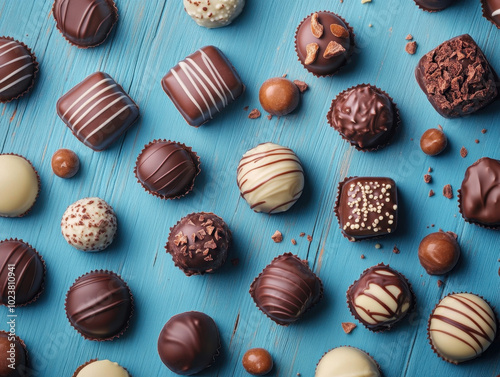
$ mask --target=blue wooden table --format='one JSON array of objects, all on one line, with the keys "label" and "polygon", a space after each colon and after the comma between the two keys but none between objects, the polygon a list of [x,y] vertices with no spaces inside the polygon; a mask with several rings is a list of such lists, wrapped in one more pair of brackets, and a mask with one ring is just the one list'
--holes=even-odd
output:
[{"label": "blue wooden table", "polygon": [[[463,0],[443,12],[431,14],[419,10],[411,0],[375,0],[365,5],[359,0],[329,1],[248,0],[243,15],[228,27],[211,31],[197,26],[184,12],[181,0],[117,0],[120,20],[107,41],[97,49],[81,50],[69,45],[56,29],[49,0],[0,0],[0,33],[23,41],[35,51],[41,66],[35,89],[21,99],[1,106],[0,129],[0,153],[20,153],[31,160],[41,174],[42,192],[31,214],[22,219],[0,219],[0,238],[18,237],[32,244],[44,256],[48,271],[45,292],[35,304],[18,309],[17,333],[27,344],[36,376],[71,376],[76,367],[91,358],[110,359],[126,366],[133,376],[173,376],[157,356],[156,345],[160,330],[171,315],[195,309],[214,317],[222,336],[222,354],[215,365],[200,376],[245,376],[240,360],[249,347],[265,347],[273,354],[276,366],[272,376],[313,376],[316,363],[327,349],[348,344],[369,352],[378,361],[386,377],[453,376],[496,377],[500,372],[500,346],[498,340],[483,357],[460,366],[449,365],[434,355],[426,339],[427,317],[440,298],[451,292],[473,291],[500,308],[500,233],[466,224],[459,214],[456,195],[466,168],[482,156],[500,158],[500,111],[498,102],[476,115],[451,121],[437,115],[415,82],[413,71],[420,57],[445,40],[464,33],[472,34],[496,70],[500,72],[500,31],[482,17],[479,0]],[[247,87],[245,95],[216,119],[198,130],[187,125],[160,87],[160,79],[178,61],[208,43],[218,46],[236,67]],[[95,153],[78,141],[56,115],[56,100],[88,75],[101,69],[118,81],[141,108],[141,120],[106,152]],[[122,275],[134,293],[135,311],[129,330],[117,341],[100,343],[84,340],[68,323],[64,310],[65,293],[76,278],[93,269],[110,269]],[[244,151],[268,140],[293,148],[303,163],[306,174],[306,189],[300,201],[287,213],[271,216],[253,213],[238,193],[236,167]],[[341,90],[360,83],[371,83],[388,92],[398,104],[404,122],[400,132],[390,146],[376,153],[362,153],[349,146],[325,121],[330,102]],[[350,243],[342,236],[333,212],[337,182],[351,175],[384,175],[397,180],[400,197],[400,227],[394,235],[372,242]],[[290,251],[307,260],[325,284],[325,299],[296,324],[286,328],[275,325],[256,308],[247,291],[253,279],[275,256]],[[360,326],[348,335],[343,332],[340,322],[355,321],[348,312],[344,292],[364,269],[383,261],[408,276],[419,300],[415,312],[388,333],[374,334]],[[188,278],[175,265],[163,249],[171,226],[187,213],[209,210],[224,218],[233,232],[234,242],[227,264],[215,274]],[[295,28],[308,13],[326,9],[339,13],[354,27],[358,48],[351,65],[335,78],[316,78],[305,71],[296,58],[293,41]],[[133,175],[135,160],[144,145],[157,137],[187,143],[201,156],[202,169],[193,193],[180,200],[164,201],[146,194]],[[99,196],[114,206],[119,222],[119,236],[108,250],[95,254],[80,252],[67,245],[60,232],[60,219],[68,204],[87,196]],[[264,79],[285,74],[310,84],[299,109],[288,117],[250,120],[244,107],[259,108],[258,90]],[[437,287],[438,277],[429,277],[418,262],[417,251],[421,237],[440,228],[457,233],[463,251],[460,263]],[[61,147],[72,149],[81,157],[82,170],[72,180],[62,180],[51,173],[50,156]],[[419,148],[419,138],[426,129],[442,124],[451,144],[442,156],[426,157]],[[418,43],[417,55],[411,56],[403,51],[410,32]],[[440,194],[444,185],[452,184],[456,198],[449,200]],[[270,238],[277,228],[284,234],[284,242],[276,245]],[[7,311],[0,307],[0,329],[7,329]],[[423,176],[432,167],[432,184],[424,183]],[[459,151],[465,145],[470,155],[461,159]],[[312,236],[312,242],[298,236],[301,231]],[[396,244],[402,253],[392,253]],[[430,188],[437,194],[428,198]]]}]

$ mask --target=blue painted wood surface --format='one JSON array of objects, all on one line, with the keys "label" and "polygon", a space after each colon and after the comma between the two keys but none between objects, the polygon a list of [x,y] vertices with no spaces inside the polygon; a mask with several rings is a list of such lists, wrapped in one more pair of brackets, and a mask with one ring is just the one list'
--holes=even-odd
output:
[{"label": "blue painted wood surface", "polygon": [[[413,72],[419,58],[441,42],[463,33],[471,33],[496,69],[500,72],[500,32],[481,16],[479,0],[463,0],[444,12],[429,14],[418,9],[411,0],[375,0],[365,5],[358,0],[330,1],[247,0],[245,12],[229,27],[212,31],[197,26],[183,11],[182,0],[131,1],[117,0],[120,20],[108,40],[100,47],[83,51],[69,45],[56,29],[49,0],[0,0],[0,33],[22,40],[35,51],[41,66],[35,89],[20,100],[1,106],[0,129],[0,153],[20,153],[32,161],[41,175],[42,192],[32,213],[23,219],[0,219],[0,238],[19,237],[35,246],[46,260],[48,270],[46,290],[36,303],[18,310],[17,334],[26,341],[36,376],[71,376],[76,367],[91,358],[110,359],[127,367],[133,376],[174,375],[161,363],[155,348],[161,327],[172,315],[189,310],[200,310],[215,318],[222,336],[222,357],[201,376],[245,376],[239,360],[249,347],[265,347],[273,354],[276,366],[272,376],[313,376],[316,363],[325,351],[340,345],[353,345],[373,354],[387,377],[440,376],[493,377],[500,373],[499,341],[483,357],[460,366],[449,365],[433,354],[425,336],[428,316],[441,297],[450,292],[466,291],[481,294],[499,309],[500,233],[465,224],[458,212],[457,199],[448,200],[441,195],[442,186],[449,183],[458,190],[466,168],[483,155],[500,159],[500,111],[498,102],[476,115],[458,120],[444,120],[433,110],[414,80]],[[220,47],[236,67],[248,89],[242,98],[212,122],[199,129],[189,128],[160,87],[161,77],[182,58],[208,43]],[[56,115],[56,100],[93,71],[103,70],[115,78],[141,107],[141,120],[109,150],[96,154],[79,142]],[[75,278],[93,269],[110,269],[122,275],[134,293],[136,310],[129,330],[118,341],[97,343],[85,340],[69,326],[64,310],[65,293]],[[246,150],[265,140],[292,147],[303,162],[307,177],[305,194],[288,213],[272,216],[253,213],[240,197],[235,180],[238,161]],[[349,175],[387,175],[397,180],[401,200],[399,229],[394,235],[372,242],[350,243],[341,236],[333,211],[338,181]],[[349,146],[325,122],[331,100],[342,90],[360,83],[371,83],[389,92],[399,106],[404,123],[399,134],[390,146],[376,153],[362,153]],[[276,255],[291,251],[308,261],[325,285],[325,299],[299,322],[287,328],[277,326],[256,308],[247,291],[253,279]],[[364,269],[383,261],[407,275],[418,297],[417,310],[389,333],[374,334],[360,326],[349,335],[343,333],[340,322],[353,321],[345,301],[345,291]],[[234,233],[234,243],[229,259],[240,259],[236,267],[230,261],[214,275],[186,278],[163,250],[170,228],[183,216],[194,211],[212,211],[224,218]],[[351,65],[333,78],[314,78],[297,61],[293,45],[294,30],[306,14],[325,9],[339,13],[355,28],[358,48]],[[163,201],[146,194],[133,176],[134,161],[144,145],[157,137],[190,144],[202,159],[202,170],[193,193],[181,200]],[[68,204],[86,196],[101,196],[115,208],[119,221],[119,237],[106,252],[86,254],[68,246],[60,233],[59,221]],[[250,120],[242,107],[259,108],[258,90],[264,79],[285,74],[310,84],[299,110],[288,117]],[[458,233],[463,252],[459,266],[437,288],[437,277],[429,277],[418,263],[417,248],[422,236],[440,228]],[[49,165],[52,154],[61,146],[77,151],[83,167],[76,178],[65,181],[54,176]],[[451,144],[443,155],[433,158],[424,155],[417,144],[424,130],[442,124]],[[403,52],[409,32],[419,42],[416,56]],[[275,245],[270,238],[277,228],[284,233],[284,242]],[[6,308],[0,309],[0,328],[7,328]],[[432,167],[433,183],[425,185],[422,176]],[[302,231],[313,236],[312,243],[298,236]],[[462,145],[470,151],[466,159],[459,156]],[[402,252],[397,255],[391,252],[395,243]],[[437,195],[429,199],[428,190],[433,189]]]}]

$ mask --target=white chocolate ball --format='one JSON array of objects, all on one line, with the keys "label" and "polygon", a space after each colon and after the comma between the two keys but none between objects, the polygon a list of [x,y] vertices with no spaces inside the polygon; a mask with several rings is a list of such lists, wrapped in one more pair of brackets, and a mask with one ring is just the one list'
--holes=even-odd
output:
[{"label": "white chocolate ball", "polygon": [[81,369],[79,373],[75,377],[130,377],[127,371],[117,363],[106,360],[98,360],[93,362],[92,362]]},{"label": "white chocolate ball", "polygon": [[356,348],[345,346],[333,349],[324,355],[316,367],[315,377],[342,377],[346,376],[355,377],[380,377],[380,372],[378,367],[374,360],[366,353]]},{"label": "white chocolate ball", "polygon": [[245,0],[183,0],[185,9],[189,16],[191,16],[198,25],[208,28],[216,28],[229,25],[243,10],[245,4]]}]

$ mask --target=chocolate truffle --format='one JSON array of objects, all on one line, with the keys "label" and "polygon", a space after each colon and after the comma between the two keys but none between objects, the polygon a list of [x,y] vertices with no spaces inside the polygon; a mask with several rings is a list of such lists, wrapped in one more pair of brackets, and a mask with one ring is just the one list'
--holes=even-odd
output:
[{"label": "chocolate truffle", "polygon": [[331,350],[323,356],[317,365],[315,373],[315,377],[343,377],[347,376],[382,377],[378,366],[371,356],[364,352],[356,348],[348,346],[343,346]]},{"label": "chocolate truffle", "polygon": [[154,140],[145,147],[137,159],[134,171],[138,181],[147,192],[162,199],[174,199],[182,197],[192,190],[196,176],[200,173],[200,161],[196,153],[189,147],[183,144],[172,141],[162,140]]},{"label": "chocolate truffle", "polygon": [[22,217],[26,215],[34,205],[39,193],[40,187],[40,182],[38,174],[29,160],[21,156],[10,154],[0,154],[0,217]]},{"label": "chocolate truffle", "polygon": [[228,251],[232,236],[230,231],[225,222],[219,217],[212,213],[199,212],[201,213],[193,213],[182,218],[175,226],[171,228],[166,247],[167,252],[171,254],[175,265],[181,269],[188,276],[210,273],[222,266],[226,260]]},{"label": "chocolate truffle", "polygon": [[100,270],[90,272],[78,278],[67,292],[65,306],[66,314],[68,319],[71,324],[85,339],[101,341],[110,340],[121,336],[123,332],[127,329],[133,308],[132,295],[126,283],[117,275],[113,272]]},{"label": "chocolate truffle", "polygon": [[[45,273],[45,264],[42,258],[32,246],[20,240],[14,239],[0,241],[0,283],[3,288],[0,292],[1,304],[8,306],[20,306],[28,304],[36,300],[43,289]],[[14,301],[8,298],[13,290],[16,293]],[[14,273],[14,280],[10,277]]]},{"label": "chocolate truffle", "polygon": [[78,157],[75,152],[68,149],[59,149],[53,154],[51,162],[51,166],[54,173],[59,177],[67,179],[75,176],[78,171],[80,166],[80,162]]},{"label": "chocolate truffle", "polygon": [[104,250],[111,244],[115,236],[117,229],[117,219],[113,209],[107,202],[97,197],[80,199],[68,207],[63,215],[61,222],[61,230],[64,237],[69,244],[79,250],[92,252]]},{"label": "chocolate truffle", "polygon": [[259,100],[264,110],[272,115],[279,116],[283,116],[288,114],[295,110],[299,102],[300,94],[298,87],[291,81],[282,77],[277,77],[266,80],[261,87],[259,93]]},{"label": "chocolate truffle", "polygon": [[467,222],[494,229],[500,229],[500,160],[497,160],[485,157],[480,159],[467,169],[459,193],[459,201],[460,211],[463,217]]},{"label": "chocolate truffle", "polygon": [[59,116],[77,138],[87,146],[95,151],[101,151],[106,149],[124,133],[139,118],[139,108],[117,82],[107,74],[102,72],[97,72],[89,76],[59,99],[57,103],[57,112]]},{"label": "chocolate truffle", "polygon": [[291,149],[275,144],[269,142],[261,144],[245,153],[240,161],[237,171],[237,182],[241,195],[255,212],[276,213],[287,211],[300,197],[303,191],[304,185],[304,172],[300,161],[296,155]]},{"label": "chocolate truffle", "polygon": [[483,299],[475,294],[465,293],[450,294],[442,299],[430,316],[428,324],[428,338],[433,349],[443,360],[456,364],[476,358],[486,351],[493,341],[497,332],[497,321],[490,305]]},{"label": "chocolate truffle", "polygon": [[347,292],[347,302],[352,315],[368,329],[375,332],[390,330],[392,326],[404,318],[407,313],[414,307],[414,295],[409,283],[402,274],[386,265],[379,264],[364,271],[360,278],[351,285]]},{"label": "chocolate truffle", "polygon": [[104,42],[114,25],[118,19],[117,9],[113,0],[55,0],[52,11],[58,29],[64,37],[72,44],[80,48],[85,48],[94,47]]},{"label": "chocolate truffle", "polygon": [[458,261],[460,256],[460,247],[454,235],[449,232],[444,232],[440,230],[439,232],[432,233],[423,238],[419,246],[418,255],[420,262],[429,275],[442,275],[448,273],[454,268]]},{"label": "chocolate truffle", "polygon": [[483,12],[483,16],[491,22],[500,29],[500,0],[481,0]]},{"label": "chocolate truffle", "polygon": [[424,153],[430,156],[434,156],[439,154],[444,151],[447,145],[447,138],[444,132],[439,129],[431,128],[424,132],[420,140],[420,147]]},{"label": "chocolate truffle", "polygon": [[309,268],[307,262],[290,253],[286,253],[275,258],[259,275],[252,283],[250,289],[250,293],[257,307],[272,320],[279,325],[287,326],[296,321],[307,311],[315,305],[322,298],[323,292],[322,282]]},{"label": "chocolate truffle", "polygon": [[327,116],[328,122],[341,136],[357,149],[363,151],[368,151],[375,150],[388,144],[395,132],[399,122],[399,113],[395,105],[387,94],[379,89],[371,85],[363,84],[347,90],[339,94],[333,101]]},{"label": "chocolate truffle", "polygon": [[75,372],[73,377],[130,377],[130,376],[126,369],[120,366],[118,363],[107,360],[91,360],[78,368]]},{"label": "chocolate truffle", "polygon": [[295,36],[295,49],[298,56],[299,60],[305,68],[316,76],[331,76],[338,72],[343,66],[347,64],[354,50],[354,35],[351,27],[339,16],[331,12],[324,11],[314,13],[305,18],[298,27]]},{"label": "chocolate truffle", "polygon": [[454,3],[454,0],[415,0],[415,3],[422,9],[429,12],[436,12],[444,9],[450,6]]},{"label": "chocolate truffle", "polygon": [[213,319],[204,313],[191,311],[179,314],[174,316],[166,323],[161,332],[158,339],[158,352],[161,359],[168,368],[175,373],[181,375],[191,375],[199,372],[212,365],[219,352],[220,344],[219,331]]},{"label": "chocolate truffle", "polygon": [[393,233],[397,229],[398,211],[397,189],[395,183],[392,179],[383,177],[349,177],[339,184],[335,210],[343,235],[352,242],[381,236]]},{"label": "chocolate truffle", "polygon": [[186,121],[191,126],[198,127],[209,121],[243,93],[245,88],[238,74],[230,62],[220,50],[213,46],[205,46],[186,58],[169,71],[162,79],[162,87]]},{"label": "chocolate truffle", "polygon": [[273,366],[273,361],[272,357],[268,351],[262,348],[254,348],[245,352],[242,360],[242,364],[245,370],[249,373],[255,376],[260,376],[264,375],[268,373],[272,370]]},{"label": "chocolate truffle", "polygon": [[0,376],[5,377],[23,377],[28,376],[28,356],[25,344],[20,338],[4,331],[0,331]]},{"label": "chocolate truffle", "polygon": [[474,113],[494,101],[498,95],[496,83],[497,77],[483,53],[471,36],[466,34],[454,38],[445,42],[421,58],[415,71],[415,75],[418,83],[437,112],[447,118],[453,118],[462,117]]},{"label": "chocolate truffle", "polygon": [[0,37],[0,102],[5,103],[20,97],[31,89],[34,83],[35,77],[38,71],[38,64],[36,58],[29,48],[24,44],[10,37]]},{"label": "chocolate truffle", "polygon": [[243,9],[245,4],[245,0],[184,0],[184,9],[193,20],[199,25],[208,28],[217,28],[229,25],[233,20],[239,16]]}]

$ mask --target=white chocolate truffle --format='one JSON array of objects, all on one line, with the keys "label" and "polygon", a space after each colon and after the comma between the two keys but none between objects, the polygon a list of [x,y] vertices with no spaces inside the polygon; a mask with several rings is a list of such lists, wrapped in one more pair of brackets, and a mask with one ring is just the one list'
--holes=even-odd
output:
[{"label": "white chocolate truffle", "polygon": [[239,164],[237,171],[237,182],[242,196],[248,203],[255,212],[275,213],[287,211],[298,199],[302,193],[304,185],[304,173],[299,159],[292,150],[273,143],[264,143],[246,152],[243,156]]},{"label": "white chocolate truffle", "polygon": [[466,293],[452,294],[442,299],[431,315],[429,321],[429,339],[434,350],[446,361],[456,364],[473,359],[481,355],[491,344],[496,336],[497,326],[495,315],[489,304],[477,295]]},{"label": "white chocolate truffle", "polygon": [[191,16],[198,25],[208,28],[216,28],[229,25],[235,18],[239,16],[243,9],[245,4],[245,0],[184,0],[184,7],[189,16]]},{"label": "white chocolate truffle", "polygon": [[381,375],[378,367],[374,360],[366,353],[356,348],[346,346],[336,348],[330,351],[323,356],[316,368],[315,377],[380,377]]},{"label": "white chocolate truffle", "polygon": [[108,247],[112,242],[115,236],[117,228],[117,219],[112,207],[102,199],[96,197],[82,199],[69,206],[62,217],[61,226],[62,233],[68,243],[79,250],[86,251],[101,251]]},{"label": "white chocolate truffle", "polygon": [[107,360],[99,360],[90,363],[84,367],[77,373],[75,377],[129,377],[128,372],[122,367],[118,363]]},{"label": "white chocolate truffle", "polygon": [[29,161],[20,156],[14,155],[2,154],[0,157],[0,216],[5,217],[20,217],[25,215],[31,208],[34,204],[38,195],[39,189],[39,178],[35,170]]}]

